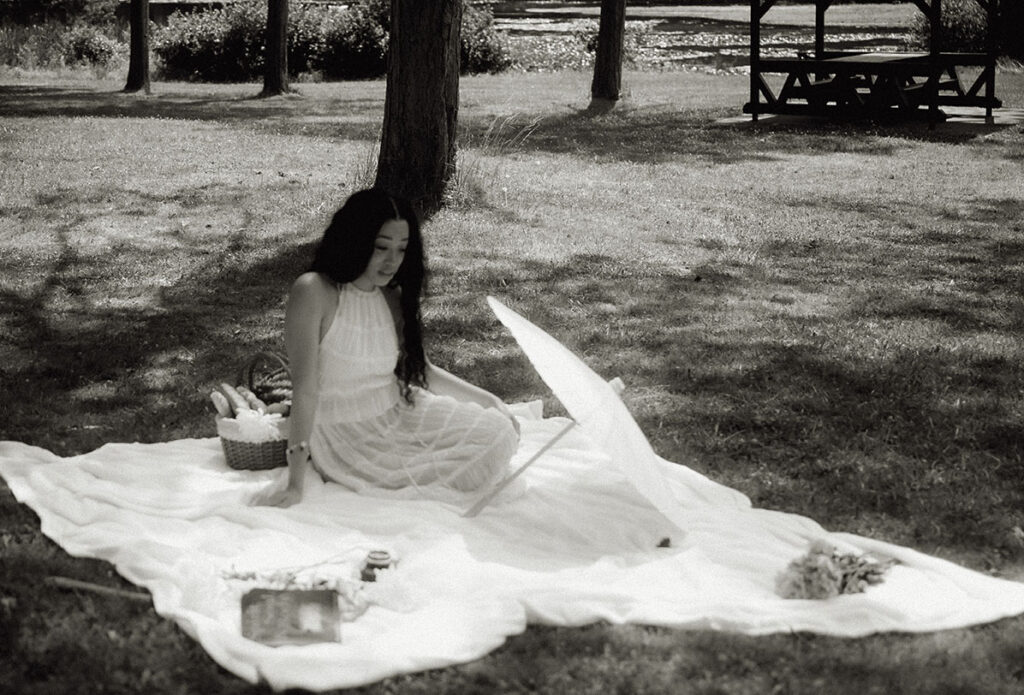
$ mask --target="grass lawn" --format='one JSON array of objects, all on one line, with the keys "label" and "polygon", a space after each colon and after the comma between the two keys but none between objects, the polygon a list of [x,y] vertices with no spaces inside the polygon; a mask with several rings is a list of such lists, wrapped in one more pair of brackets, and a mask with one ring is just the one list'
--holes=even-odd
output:
[{"label": "grass lawn", "polygon": [[[599,117],[586,114],[589,73],[476,76],[462,80],[460,170],[450,206],[428,223],[425,234],[433,274],[424,312],[435,361],[513,401],[544,397],[549,414],[560,410],[483,302],[494,293],[567,344],[601,374],[626,381],[625,399],[659,454],[743,491],[759,506],[805,514],[828,527],[900,543],[992,574],[1024,580],[1024,266],[1024,125],[857,124],[736,119],[748,91],[746,77],[693,72],[629,73],[623,107]],[[280,349],[284,296],[334,207],[370,176],[383,108],[383,82],[301,85],[302,97],[257,100],[258,85],[155,84],[153,97],[119,95],[120,82],[0,75],[0,434],[70,456],[112,441],[158,441],[214,434],[208,392],[256,349]],[[1024,692],[1024,617],[962,630],[848,640],[796,634],[752,638],[722,633],[599,625],[578,629],[532,628],[476,663],[386,680],[356,692],[370,693],[1007,693]],[[71,558],[41,534],[38,519],[0,484],[0,680],[17,693],[261,693],[217,667],[192,640],[142,602],[62,590],[39,581],[54,574],[129,589],[104,562]],[[1005,105],[1024,106],[1024,73],[1003,72],[996,83]]]}]

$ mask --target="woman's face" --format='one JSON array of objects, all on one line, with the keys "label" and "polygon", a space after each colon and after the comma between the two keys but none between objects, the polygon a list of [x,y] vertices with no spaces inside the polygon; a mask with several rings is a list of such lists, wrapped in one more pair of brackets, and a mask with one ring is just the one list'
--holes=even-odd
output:
[{"label": "woman's face", "polygon": [[376,287],[383,287],[387,285],[401,266],[408,243],[409,235],[409,226],[407,220],[393,220],[385,221],[378,233],[374,245],[374,250],[365,270],[353,283],[358,288],[365,291],[369,291]]}]

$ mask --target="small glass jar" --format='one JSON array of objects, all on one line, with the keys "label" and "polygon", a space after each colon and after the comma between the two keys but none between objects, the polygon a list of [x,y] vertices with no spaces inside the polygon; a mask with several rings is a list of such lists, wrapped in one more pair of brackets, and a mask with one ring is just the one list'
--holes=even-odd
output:
[{"label": "small glass jar", "polygon": [[362,581],[368,582],[372,582],[376,580],[376,574],[378,570],[390,568],[392,565],[392,559],[388,552],[380,550],[375,550],[369,552],[361,571],[360,577]]}]

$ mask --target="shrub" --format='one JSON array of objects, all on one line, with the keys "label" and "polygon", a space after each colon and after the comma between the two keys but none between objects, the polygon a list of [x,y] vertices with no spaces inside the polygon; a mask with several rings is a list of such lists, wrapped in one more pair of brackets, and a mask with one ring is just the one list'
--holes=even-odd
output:
[{"label": "shrub", "polygon": [[[252,0],[205,12],[173,15],[166,26],[155,30],[152,43],[159,62],[159,72],[163,78],[209,81],[247,81],[256,79],[262,74],[265,25],[265,3],[261,0]],[[387,0],[363,0],[344,9],[294,4],[289,13],[289,72],[294,77],[304,73],[320,75],[329,79],[351,79],[381,77],[386,71],[390,4]],[[504,39],[495,28],[491,11],[466,4],[462,26],[461,59],[463,72],[496,72],[507,69],[512,62]]]},{"label": "shrub", "polygon": [[81,14],[87,6],[87,0],[4,0],[0,5],[0,21],[23,25],[54,21],[65,23],[70,21],[76,16]]},{"label": "shrub", "polygon": [[310,10],[308,5],[292,5],[289,9],[288,54],[289,71],[297,76],[306,73],[314,73],[319,70],[318,61],[325,48],[324,32],[322,30],[322,13]]},{"label": "shrub", "polygon": [[331,79],[350,79],[378,77],[386,73],[387,34],[371,11],[364,5],[352,5],[343,12],[327,10],[329,14],[322,22],[323,48],[317,59],[317,64],[324,77]]},{"label": "shrub", "polygon": [[495,29],[493,14],[489,8],[479,8],[466,3],[464,7],[461,33],[460,68],[463,73],[497,73],[508,69],[513,63],[507,43],[502,34]]},{"label": "shrub", "polygon": [[65,38],[66,44],[64,54],[65,62],[69,64],[87,64],[105,67],[114,62],[119,55],[127,51],[127,47],[104,33],[96,27],[87,25],[81,25],[72,29]]},{"label": "shrub", "polygon": [[0,26],[0,65],[29,69],[61,67],[65,62],[66,45],[64,40],[66,29],[65,25],[55,22],[48,22],[32,26],[21,26],[13,24]]},{"label": "shrub", "polygon": [[266,17],[263,3],[254,1],[228,4],[224,8],[186,14],[176,13],[170,17],[166,26],[155,30],[152,39],[152,48],[159,61],[159,73],[166,78],[217,82],[248,81],[261,74],[263,66],[263,51]]},{"label": "shrub", "polygon": [[1002,54],[1019,60],[1024,60],[1024,15],[1024,2],[1018,0],[1014,2],[1000,2],[999,37],[999,46]]},{"label": "shrub", "polygon": [[0,23],[11,23],[21,25],[28,25],[51,22],[69,24],[80,21],[96,24],[110,24],[114,22],[116,10],[119,0],[0,0]]},{"label": "shrub", "polygon": [[[622,56],[625,64],[634,64],[641,50],[643,31],[650,31],[650,23],[646,23],[642,28],[632,24],[627,24],[623,34],[623,45]],[[584,43],[586,51],[591,54],[596,54],[599,37],[599,22],[595,20],[589,20],[585,28],[573,32],[576,38]]]},{"label": "shrub", "polygon": [[[941,51],[986,52],[988,48],[988,12],[975,0],[944,0],[941,13],[942,35]],[[1024,24],[1024,2],[1002,2],[1000,6],[1000,16],[995,26],[997,50],[1002,54],[1017,58],[1024,58],[1024,34],[1019,30]],[[929,20],[921,13],[913,30],[915,42],[921,47],[929,47],[931,42]]]},{"label": "shrub", "polygon": [[71,65],[83,65],[102,68],[117,68],[119,60],[127,56],[128,48],[117,28],[107,26],[102,28],[81,24],[77,24],[70,27],[61,22],[51,20],[46,22],[29,26],[13,24],[0,25],[0,65],[25,69],[53,69]]}]

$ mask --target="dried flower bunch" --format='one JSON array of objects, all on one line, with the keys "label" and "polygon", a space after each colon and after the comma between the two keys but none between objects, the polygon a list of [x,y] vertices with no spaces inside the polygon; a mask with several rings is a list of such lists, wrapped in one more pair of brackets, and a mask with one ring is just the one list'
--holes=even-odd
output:
[{"label": "dried flower bunch", "polygon": [[787,568],[776,577],[776,592],[784,598],[809,599],[825,599],[840,595],[864,592],[868,586],[883,582],[885,572],[897,561],[893,560],[878,561],[865,556],[839,552],[831,543],[819,540],[812,543],[807,553],[789,564]]}]

